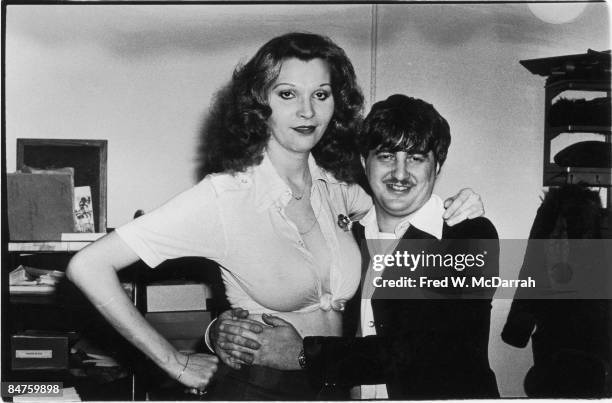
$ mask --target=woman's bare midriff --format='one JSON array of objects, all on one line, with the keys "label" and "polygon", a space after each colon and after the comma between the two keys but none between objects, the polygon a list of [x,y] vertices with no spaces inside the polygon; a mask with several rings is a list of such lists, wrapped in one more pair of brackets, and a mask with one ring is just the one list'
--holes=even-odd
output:
[{"label": "woman's bare midriff", "polygon": [[[302,337],[311,336],[340,336],[342,329],[342,312],[332,310],[326,311],[321,309],[317,309],[311,312],[284,312],[274,313],[274,316],[277,316],[289,322],[295,327]],[[248,318],[262,322],[261,315],[250,315]]]}]

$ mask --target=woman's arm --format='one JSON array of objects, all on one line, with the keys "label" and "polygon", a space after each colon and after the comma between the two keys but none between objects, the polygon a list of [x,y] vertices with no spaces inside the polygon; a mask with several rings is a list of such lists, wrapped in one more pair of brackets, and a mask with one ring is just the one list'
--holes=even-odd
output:
[{"label": "woman's arm", "polygon": [[214,356],[205,354],[194,354],[189,356],[179,352],[152,327],[137,310],[122,288],[116,272],[138,261],[138,257],[121,239],[116,233],[111,233],[83,249],[72,258],[67,269],[67,275],[120,334],[133,344],[176,380],[191,388],[204,389],[215,371],[218,359]]},{"label": "woman's arm", "polygon": [[[449,226],[453,226],[467,219],[471,219],[485,215],[484,206],[479,194],[475,193],[471,188],[463,188],[455,195],[446,199],[444,202],[445,211],[443,218]],[[372,205],[371,197],[358,185],[352,185],[344,189],[344,196],[347,203],[348,215],[354,221],[361,219],[365,215]]]}]

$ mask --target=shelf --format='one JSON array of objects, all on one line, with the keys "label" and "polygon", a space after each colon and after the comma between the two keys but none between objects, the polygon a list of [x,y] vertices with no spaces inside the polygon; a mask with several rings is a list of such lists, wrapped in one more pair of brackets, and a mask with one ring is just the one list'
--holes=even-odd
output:
[{"label": "shelf", "polygon": [[58,299],[56,293],[46,294],[27,294],[10,294],[9,300],[10,304],[31,305],[52,305],[58,303]]},{"label": "shelf", "polygon": [[567,184],[571,184],[584,183],[589,186],[598,187],[612,187],[612,172],[609,168],[571,167],[560,167],[554,164],[547,164],[544,170],[544,176],[543,181],[544,186],[559,186]]},{"label": "shelf", "polygon": [[563,133],[593,133],[605,135],[609,135],[612,134],[612,126],[587,126],[569,125],[564,126],[548,126],[548,138],[551,139]]},{"label": "shelf", "polygon": [[51,241],[49,242],[9,242],[8,249],[9,252],[77,252],[93,242],[89,241]]},{"label": "shelf", "polygon": [[546,88],[553,93],[557,94],[566,90],[589,91],[610,91],[611,87],[611,82],[608,80],[589,80],[567,79],[562,79],[564,80],[555,81],[547,85],[546,84]]},{"label": "shelf", "polygon": [[[146,397],[135,372],[140,371],[142,355],[115,331],[104,318],[84,296],[78,288],[65,277],[57,284],[53,292],[44,293],[35,286],[22,286],[17,293],[16,288],[9,285],[9,270],[3,270],[2,302],[5,308],[3,345],[10,346],[11,335],[31,330],[70,333],[75,332],[92,341],[92,345],[117,354],[121,359],[120,365],[124,374],[109,382],[114,373],[109,374],[106,367],[72,367],[70,371],[47,369],[28,370],[12,369],[11,354],[4,354],[2,360],[3,381],[53,381],[64,382],[64,387],[75,387],[83,400],[141,401]],[[12,241],[8,243],[8,268],[12,269],[21,264],[41,269],[63,271],[74,254],[105,234],[85,234],[93,239],[83,239],[83,234],[67,234],[74,240],[54,241]],[[137,272],[134,268],[120,273],[121,283],[129,298],[135,302],[137,291]]]},{"label": "shelf", "polygon": [[[587,134],[588,141],[601,141],[601,148],[597,146],[597,151],[607,152],[611,146],[612,127],[610,125],[608,111],[612,87],[609,75],[610,54],[590,50],[584,55],[569,55],[552,58],[527,60],[520,63],[533,73],[547,77],[545,88],[545,105],[543,143],[543,186],[560,186],[568,184],[580,184],[592,187],[612,187],[612,173],[610,168],[584,167],[563,167],[551,162],[552,143],[556,139],[563,148],[560,153],[579,142],[586,141],[581,134]],[[604,94],[601,99],[587,101],[573,97],[563,104],[553,100],[566,91],[598,92]],[[601,166],[607,165],[600,161],[601,157],[595,161],[589,161],[589,155],[581,155],[581,159],[574,154],[582,166],[591,164]],[[576,70],[566,70],[570,64],[574,66]],[[575,153],[586,154],[576,148]],[[582,71],[575,66],[583,66]],[[569,145],[564,144],[569,141]]]}]

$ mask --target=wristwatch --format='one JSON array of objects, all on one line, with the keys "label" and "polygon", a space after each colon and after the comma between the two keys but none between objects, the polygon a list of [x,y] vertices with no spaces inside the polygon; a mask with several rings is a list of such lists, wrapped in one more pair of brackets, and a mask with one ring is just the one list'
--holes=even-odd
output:
[{"label": "wristwatch", "polygon": [[304,369],[306,368],[306,357],[303,349],[302,348],[298,356],[298,362],[301,368]]}]

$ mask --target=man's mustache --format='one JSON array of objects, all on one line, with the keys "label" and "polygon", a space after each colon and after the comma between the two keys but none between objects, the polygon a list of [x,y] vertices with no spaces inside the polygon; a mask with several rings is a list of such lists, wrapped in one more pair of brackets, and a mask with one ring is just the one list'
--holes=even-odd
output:
[{"label": "man's mustache", "polygon": [[386,185],[406,186],[410,186],[411,187],[416,185],[413,181],[409,179],[401,180],[394,177],[391,177],[382,181]]}]

